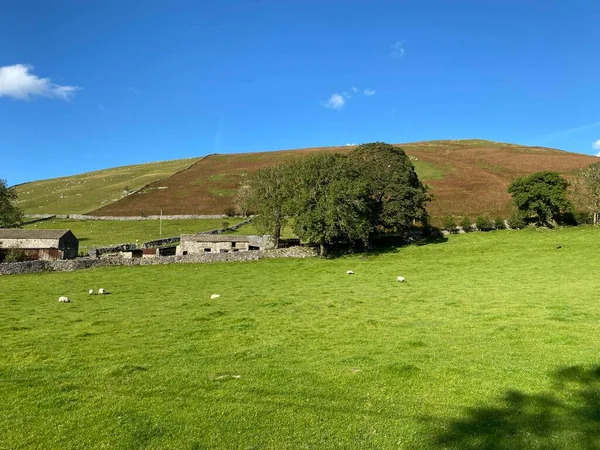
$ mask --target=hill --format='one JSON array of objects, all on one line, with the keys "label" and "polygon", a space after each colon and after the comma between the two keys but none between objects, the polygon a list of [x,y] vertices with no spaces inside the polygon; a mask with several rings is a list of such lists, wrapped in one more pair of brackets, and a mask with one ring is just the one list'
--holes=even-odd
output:
[{"label": "hill", "polygon": [[[444,140],[399,144],[410,157],[421,179],[429,185],[435,198],[428,208],[432,217],[437,218],[447,215],[476,217],[480,215],[507,217],[511,211],[511,199],[506,190],[509,183],[517,177],[541,170],[554,170],[568,177],[578,170],[598,161],[595,157],[548,148],[534,147],[481,140]],[[128,216],[133,215],[156,214],[162,209],[164,214],[223,214],[228,207],[232,207],[238,186],[254,171],[307,153],[319,151],[348,152],[352,146],[315,148],[255,153],[210,155],[201,159],[189,160],[168,175],[151,180],[135,193],[122,197],[123,183],[111,191],[113,203],[103,196],[104,207],[97,198],[91,200],[88,187],[76,182],[76,177],[62,178],[62,189],[57,183],[48,194],[54,196],[53,203],[43,197],[36,199],[26,197],[26,212],[45,212],[64,213],[87,212],[94,215]],[[65,210],[66,200],[60,199],[60,210],[51,211],[53,205],[59,205],[57,195],[81,197],[78,209]],[[34,182],[19,187],[20,193],[32,190]],[[86,174],[77,177],[90,176]]]},{"label": "hill", "polygon": [[26,183],[16,186],[18,197],[18,205],[28,214],[83,214],[120,199],[129,192],[133,192],[152,182],[168,177],[181,170],[185,169],[195,162],[198,158],[191,158],[126,166],[90,172],[77,175],[50,179]]},{"label": "hill", "polygon": [[[428,209],[433,217],[449,215],[474,217],[480,215],[508,217],[511,210],[511,199],[506,190],[509,183],[517,177],[541,170],[552,170],[568,176],[598,160],[592,156],[576,154],[550,148],[532,147],[479,140],[459,140],[455,141],[428,141],[400,145],[410,157],[421,179],[429,185],[435,198]],[[137,193],[92,212],[97,215],[133,215],[157,213],[161,208],[165,214],[209,214],[222,213],[232,205],[237,188],[249,174],[263,167],[310,152],[323,151],[348,152],[351,147],[328,147],[286,151],[223,155],[211,155],[196,162],[188,168],[164,180],[150,184]]]}]

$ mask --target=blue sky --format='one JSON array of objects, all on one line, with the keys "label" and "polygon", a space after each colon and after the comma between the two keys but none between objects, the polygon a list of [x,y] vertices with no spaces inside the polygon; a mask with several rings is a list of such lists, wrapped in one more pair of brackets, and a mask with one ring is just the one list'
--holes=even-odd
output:
[{"label": "blue sky", "polygon": [[233,153],[381,141],[397,143],[434,139],[478,138],[558,148],[591,155],[600,152],[600,31],[600,2],[585,0],[457,0],[407,1],[349,0],[93,1],[26,1],[4,3],[0,17],[0,174],[10,185],[115,166],[219,153]]}]

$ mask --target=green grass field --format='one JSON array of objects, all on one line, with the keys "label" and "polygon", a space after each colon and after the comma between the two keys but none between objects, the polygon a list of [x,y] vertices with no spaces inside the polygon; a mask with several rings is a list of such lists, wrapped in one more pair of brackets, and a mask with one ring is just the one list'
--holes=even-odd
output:
[{"label": "green grass field", "polygon": [[[124,189],[136,190],[148,184],[168,177],[192,165],[198,158],[185,159],[126,166],[102,170],[71,176],[35,181],[16,186],[16,191],[18,195],[18,206],[28,214],[67,214],[86,213],[118,200],[124,195]],[[158,213],[158,211],[147,211],[148,214]]]},{"label": "green grass field", "polygon": [[223,221],[233,225],[243,220],[238,218],[227,218],[223,219],[196,219],[162,220],[162,235],[158,220],[128,221],[114,221],[110,220],[104,221],[61,219],[56,219],[33,223],[25,226],[26,229],[70,229],[80,241],[79,250],[86,253],[90,248],[95,247],[107,246],[125,243],[136,243],[141,244],[152,240],[217,229],[222,227]]},{"label": "green grass field", "polygon": [[[446,242],[410,246],[391,251],[326,260],[263,260],[256,262],[96,269],[76,272],[0,277],[0,448],[229,449],[367,448],[378,449],[416,448],[571,449],[599,448],[600,440],[600,293],[600,230],[585,227],[550,231],[525,230],[451,235]],[[88,296],[87,289],[105,287],[111,295]],[[59,295],[69,295],[71,304],[58,304]],[[398,274],[407,277],[405,284],[396,282]],[[212,293],[222,294],[219,299],[209,300]]]}]

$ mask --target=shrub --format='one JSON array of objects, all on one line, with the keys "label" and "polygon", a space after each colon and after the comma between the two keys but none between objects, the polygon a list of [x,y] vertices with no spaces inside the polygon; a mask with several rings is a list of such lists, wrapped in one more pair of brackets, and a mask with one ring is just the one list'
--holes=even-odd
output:
[{"label": "shrub", "polygon": [[7,249],[7,250],[5,254],[4,262],[8,263],[15,262],[20,262],[25,261],[25,254],[23,250],[21,249],[16,248]]},{"label": "shrub", "polygon": [[230,224],[229,222],[225,221],[224,220],[221,224],[221,229],[224,229],[222,230],[229,228]]},{"label": "shrub", "polygon": [[236,209],[232,206],[228,206],[230,207],[225,208],[224,212],[227,217],[235,217],[236,213]]},{"label": "shrub", "polygon": [[450,216],[446,216],[445,218],[444,216],[442,228],[445,230],[449,231],[451,233],[455,233],[456,231],[456,222],[454,218]]},{"label": "shrub", "polygon": [[518,213],[514,213],[508,220],[508,225],[510,229],[520,229],[525,228],[526,224],[526,222],[522,215]]},{"label": "shrub", "polygon": [[481,216],[476,219],[476,228],[480,231],[490,231],[493,229],[493,225],[491,221]]},{"label": "shrub", "polygon": [[460,222],[460,225],[465,232],[469,232],[472,231],[472,222],[469,217],[466,216],[462,218]]},{"label": "shrub", "polygon": [[575,220],[577,224],[593,224],[593,215],[592,213],[579,211],[580,212],[575,212],[573,215]]},{"label": "shrub", "polygon": [[494,220],[494,228],[497,230],[505,229],[506,227],[506,225],[503,219],[499,217]]}]

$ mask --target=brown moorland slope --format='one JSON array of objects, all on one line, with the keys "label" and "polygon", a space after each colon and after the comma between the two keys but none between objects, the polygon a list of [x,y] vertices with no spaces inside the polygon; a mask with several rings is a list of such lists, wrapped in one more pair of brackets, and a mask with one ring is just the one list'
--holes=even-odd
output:
[{"label": "brown moorland slope", "polygon": [[[509,183],[517,177],[541,170],[557,171],[567,177],[597,161],[596,157],[540,147],[532,147],[479,140],[455,140],[451,141],[431,141],[403,144],[399,144],[410,157],[421,179],[429,185],[435,198],[428,208],[432,217],[439,218],[446,215],[475,217],[481,215],[492,217],[507,217],[511,211],[511,199],[506,190]],[[210,155],[198,161],[188,168],[168,178],[148,185],[137,193],[92,212],[95,215],[132,215],[155,214],[162,210],[164,214],[218,214],[233,206],[236,189],[249,175],[260,168],[311,152],[322,151],[348,152],[351,147],[326,147],[272,152],[220,155]]]}]

